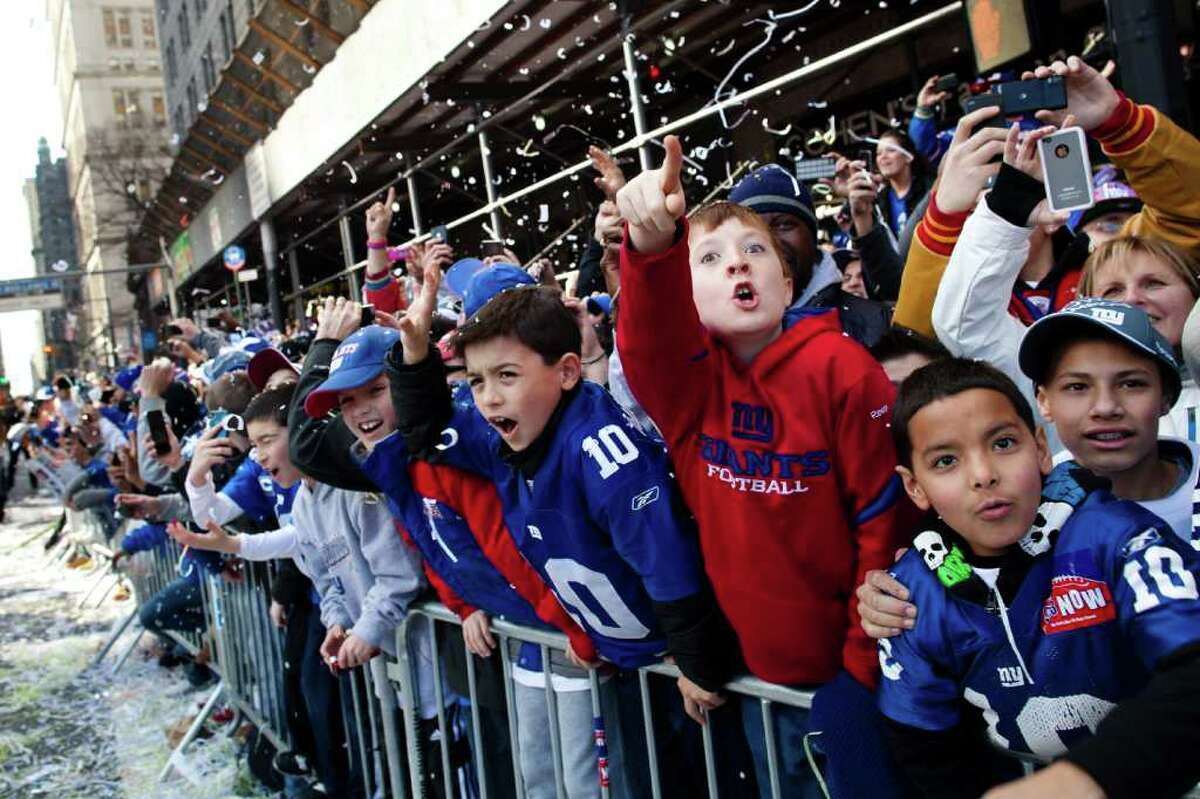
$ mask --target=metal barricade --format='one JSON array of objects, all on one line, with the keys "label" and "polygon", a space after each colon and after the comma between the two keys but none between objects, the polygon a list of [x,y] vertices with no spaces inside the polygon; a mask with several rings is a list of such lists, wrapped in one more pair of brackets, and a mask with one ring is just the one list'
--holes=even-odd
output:
[{"label": "metal barricade", "polygon": [[[556,795],[561,798],[567,796],[562,761],[562,735],[557,710],[557,700],[549,667],[552,651],[565,655],[568,640],[562,633],[539,630],[493,619],[491,624],[501,659],[513,778],[518,797],[524,793],[509,640],[537,645],[542,657],[546,708],[551,732],[549,739]],[[436,641],[436,625],[461,625],[459,618],[438,602],[421,602],[411,607],[404,623],[396,630],[399,661],[388,666],[388,677],[399,686],[412,794],[415,798],[428,795],[422,781],[423,763],[418,737],[420,721],[414,700],[419,678],[410,645],[413,632],[425,624]],[[765,682],[752,677],[739,677],[724,686],[727,693],[759,700],[761,708],[771,797],[781,797],[781,786],[778,743],[775,739],[773,719],[777,706],[811,709],[812,693]],[[663,797],[663,782],[656,742],[656,729],[650,685],[651,679],[680,677],[676,667],[663,663],[640,668],[637,675],[649,792],[654,799]],[[472,655],[465,653],[471,715],[470,726],[475,781],[481,799],[487,798],[490,775],[485,773],[483,754],[489,742],[484,739],[477,694],[477,677]],[[702,725],[701,730],[706,785],[710,798],[719,799],[717,757],[711,725]],[[440,741],[451,740],[442,688],[440,659],[434,659],[434,685],[437,690],[437,728]],[[601,717],[600,674],[594,669],[588,670],[588,678],[593,716]],[[440,766],[445,786],[454,783],[447,745],[440,747]],[[604,773],[605,740],[597,740],[598,773]],[[601,794],[607,798],[611,791],[604,780]]]}]

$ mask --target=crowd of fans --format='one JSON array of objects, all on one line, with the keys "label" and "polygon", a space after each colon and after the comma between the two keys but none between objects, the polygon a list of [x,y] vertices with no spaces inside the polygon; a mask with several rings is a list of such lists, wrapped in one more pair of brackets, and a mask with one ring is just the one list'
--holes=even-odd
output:
[{"label": "crowd of fans", "polygon": [[[286,339],[178,318],[168,324],[169,353],[108,376],[63,377],[31,399],[8,399],[9,488],[24,457],[31,479],[52,479],[69,507],[103,514],[119,560],[174,539],[187,547],[177,580],[140,605],[148,631],[203,630],[200,581],[245,561],[274,561],[270,618],[284,630],[293,752],[277,757],[277,767],[329,796],[350,796],[361,781],[344,754],[345,671],[395,653],[395,631],[412,602],[430,590],[462,620],[460,643],[416,639],[421,746],[437,748],[432,658],[443,658],[453,688],[465,643],[485,684],[513,680],[520,770],[528,797],[555,796],[543,671],[552,671],[568,796],[649,796],[637,668],[669,657],[680,671],[676,693],[655,682],[659,762],[667,795],[703,796],[705,767],[693,719],[713,730],[722,796],[770,795],[762,705],[723,691],[737,674],[817,691],[813,711],[777,704],[772,721],[784,797],[817,796],[813,760],[837,796],[1177,796],[1197,782],[1200,729],[1200,536],[1193,521],[1200,474],[1194,356],[1200,356],[1200,227],[1200,142],[1158,111],[1122,95],[1104,74],[1072,56],[1023,77],[1064,79],[1068,106],[996,126],[997,106],[955,116],[932,76],[909,128],[880,135],[872,158],[840,157],[828,188],[844,209],[819,222],[810,187],[779,164],[762,165],[733,186],[727,199],[689,209],[679,140],[668,135],[662,165],[628,180],[611,155],[591,150],[603,201],[577,272],[561,282],[546,262],[524,265],[510,249],[475,259],[435,239],[408,248],[402,269],[392,259],[392,196],[368,208],[365,297],[326,299],[314,326]],[[1048,209],[1037,141],[1073,125],[1086,131],[1096,156],[1094,206],[1070,216]],[[454,753],[488,762],[489,796],[513,796],[505,703],[480,699],[487,751]],[[511,643],[512,675],[501,675],[490,618],[566,633],[570,646],[543,663],[537,647]],[[163,642],[160,663],[182,665],[196,686],[215,679],[205,662]],[[589,669],[600,672],[600,716],[589,695]],[[1026,777],[1014,755],[1049,763]],[[598,768],[596,730],[607,745]]]}]

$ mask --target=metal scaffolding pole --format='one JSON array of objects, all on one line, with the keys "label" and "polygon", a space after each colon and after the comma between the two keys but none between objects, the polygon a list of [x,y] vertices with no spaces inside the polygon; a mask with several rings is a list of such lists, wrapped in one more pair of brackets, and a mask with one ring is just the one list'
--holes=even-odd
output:
[{"label": "metal scaffolding pole", "polygon": [[284,318],[278,278],[278,249],[273,220],[265,217],[260,223],[260,234],[266,279],[266,285],[269,306],[272,322],[276,329],[282,332],[284,328]]},{"label": "metal scaffolding pole", "polygon": [[341,201],[342,215],[338,221],[344,265],[349,286],[350,298],[354,301],[361,301],[361,294],[358,277],[353,268],[356,262],[354,252],[349,215],[346,211],[348,206],[344,197]]},{"label": "metal scaffolding pole", "polygon": [[414,235],[421,235],[423,232],[423,226],[419,202],[417,196],[415,174],[410,171],[406,176],[406,185],[409,198],[410,209],[412,217],[412,226]]},{"label": "metal scaffolding pole", "polygon": [[[502,228],[500,210],[495,206],[497,194],[496,187],[493,181],[493,174],[490,149],[486,131],[480,128],[478,135],[486,194],[489,205],[493,206],[490,212],[490,219],[492,232],[497,239],[504,239],[504,233]],[[409,196],[415,198],[415,193]]]},{"label": "metal scaffolding pole", "polygon": [[302,294],[297,249],[292,249],[287,252],[290,276],[293,289],[292,299],[294,318],[302,328],[305,316],[304,311],[305,305]]},{"label": "metal scaffolding pole", "polygon": [[[626,78],[628,87],[630,107],[637,137],[641,140],[646,130],[646,121],[635,57],[631,27],[631,15],[626,14],[623,19],[621,36]],[[649,145],[644,140],[638,148],[641,169],[645,171],[653,168]]]}]

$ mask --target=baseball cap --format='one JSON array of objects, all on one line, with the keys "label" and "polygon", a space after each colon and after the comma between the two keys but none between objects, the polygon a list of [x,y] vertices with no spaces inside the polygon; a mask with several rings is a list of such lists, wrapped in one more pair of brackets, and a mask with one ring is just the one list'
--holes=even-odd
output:
[{"label": "baseball cap", "polygon": [[758,213],[785,213],[800,217],[807,224],[815,240],[817,232],[817,222],[809,189],[784,168],[776,164],[768,164],[752,172],[737,183],[729,194],[729,201],[748,208]]},{"label": "baseball cap", "polygon": [[847,266],[852,262],[857,260],[861,260],[861,253],[850,249],[842,248],[834,251],[831,255],[839,271],[844,272]]},{"label": "baseball cap", "polygon": [[602,314],[606,316],[610,315],[612,302],[610,295],[606,293],[602,293],[588,297],[586,301],[588,312],[595,314]]},{"label": "baseball cap", "polygon": [[203,380],[210,384],[215,382],[229,372],[246,369],[251,359],[251,353],[241,349],[231,349],[224,352],[207,362],[202,371]]},{"label": "baseball cap", "polygon": [[528,273],[518,267],[508,264],[493,264],[492,266],[479,270],[471,279],[464,294],[463,311],[467,318],[471,317],[491,299],[503,291],[523,285],[531,285],[536,282]]},{"label": "baseball cap", "polygon": [[1042,317],[1026,331],[1019,350],[1019,364],[1023,373],[1039,385],[1043,382],[1052,361],[1064,342],[1070,342],[1071,331],[1101,332],[1114,339],[1157,361],[1163,375],[1164,393],[1170,404],[1174,404],[1181,390],[1181,380],[1178,363],[1168,342],[1152,325],[1148,316],[1140,309],[1123,303],[1097,298],[1084,298],[1072,302],[1059,311]]},{"label": "baseball cap", "polygon": [[298,376],[300,372],[299,368],[294,364],[280,351],[272,347],[268,347],[255,353],[249,362],[247,369],[249,378],[255,387],[261,391],[265,386],[271,375],[282,369],[289,369]]},{"label": "baseball cap", "polygon": [[474,275],[484,268],[483,261],[477,258],[470,257],[457,260],[445,273],[443,281],[448,291],[456,297],[460,298],[464,297],[468,286]]},{"label": "baseball cap", "polygon": [[136,365],[123,368],[116,373],[114,380],[115,383],[127,392],[132,392],[141,374],[143,368],[142,365]]},{"label": "baseball cap", "polygon": [[335,351],[331,360],[329,376],[306,397],[304,406],[307,414],[313,418],[321,418],[336,406],[338,392],[356,388],[374,379],[384,370],[387,353],[399,338],[399,334],[395,329],[372,325],[358,330],[344,340]]},{"label": "baseball cap", "polygon": [[1142,209],[1143,202],[1132,188],[1121,181],[1111,180],[1093,186],[1094,205],[1074,213],[1068,221],[1068,227],[1075,232],[1092,221],[1108,214],[1121,212],[1136,213]]}]

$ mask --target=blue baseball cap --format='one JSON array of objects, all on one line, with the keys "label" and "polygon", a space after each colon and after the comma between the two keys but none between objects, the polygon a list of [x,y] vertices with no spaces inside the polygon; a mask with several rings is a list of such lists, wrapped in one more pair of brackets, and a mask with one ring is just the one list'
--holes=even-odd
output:
[{"label": "blue baseball cap", "polygon": [[1149,318],[1140,308],[1118,302],[1097,298],[1084,298],[1073,301],[1059,311],[1042,317],[1026,331],[1019,350],[1019,364],[1022,372],[1037,384],[1043,384],[1052,361],[1065,342],[1071,341],[1073,331],[1100,332],[1155,360],[1163,376],[1164,394],[1172,406],[1182,390],[1179,366],[1172,348],[1163,336],[1153,327]]},{"label": "blue baseball cap", "polygon": [[143,368],[142,364],[123,368],[115,374],[114,382],[120,387],[127,392],[132,392],[141,374]]},{"label": "blue baseball cap", "polygon": [[601,293],[587,298],[586,303],[589,312],[595,314],[602,314],[606,316],[610,315],[612,302],[610,295],[606,293]]},{"label": "blue baseball cap", "polygon": [[473,316],[492,298],[503,291],[525,285],[531,285],[536,283],[533,277],[519,267],[508,264],[495,264],[477,272],[471,279],[464,294],[464,314],[469,318]]},{"label": "blue baseball cap", "polygon": [[252,357],[249,352],[239,349],[230,349],[207,362],[202,371],[204,380],[208,383],[214,383],[223,376],[233,371],[246,370]]},{"label": "blue baseball cap", "polygon": [[463,298],[471,280],[484,266],[483,261],[477,258],[469,257],[458,260],[445,271],[443,281],[450,293],[456,297]]},{"label": "blue baseball cap", "polygon": [[336,406],[339,392],[354,389],[375,379],[384,369],[388,352],[399,338],[399,334],[396,330],[375,325],[360,329],[345,339],[335,351],[331,360],[329,377],[306,396],[304,405],[306,413],[313,418],[321,418]]}]

